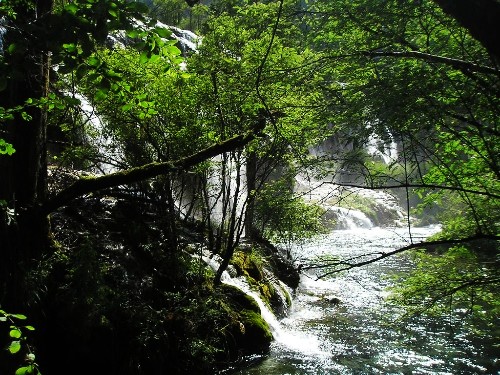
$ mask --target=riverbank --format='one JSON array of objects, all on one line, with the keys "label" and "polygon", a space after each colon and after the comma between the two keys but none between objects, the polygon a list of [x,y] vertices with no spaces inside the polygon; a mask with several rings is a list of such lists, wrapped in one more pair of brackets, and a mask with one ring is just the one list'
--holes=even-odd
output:
[{"label": "riverbank", "polygon": [[[61,369],[67,369],[73,374],[95,373],[130,374],[168,373],[173,374],[212,374],[219,369],[239,364],[245,356],[268,353],[273,337],[272,330],[262,316],[263,307],[277,316],[284,316],[291,301],[284,283],[298,283],[298,274],[274,247],[264,241],[246,242],[237,249],[229,267],[233,275],[228,277],[243,282],[260,296],[266,306],[261,306],[239,287],[227,282],[214,287],[214,272],[199,255],[205,247],[205,235],[194,226],[178,223],[178,250],[173,252],[166,233],[168,221],[154,205],[132,199],[120,199],[107,196],[96,196],[79,202],[52,215],[53,253],[31,273],[29,281],[32,292],[29,309],[26,313],[36,330],[30,339],[42,373],[60,373]],[[207,254],[212,260],[219,255]],[[284,281],[274,275],[281,273]]]}]

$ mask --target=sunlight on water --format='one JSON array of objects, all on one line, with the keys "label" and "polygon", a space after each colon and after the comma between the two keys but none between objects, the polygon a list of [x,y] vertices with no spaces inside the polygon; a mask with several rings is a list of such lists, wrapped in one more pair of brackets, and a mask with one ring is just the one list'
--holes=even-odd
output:
[{"label": "sunlight on water", "polygon": [[[384,290],[391,282],[387,275],[397,270],[410,270],[412,261],[406,256],[392,258],[361,268],[339,274],[329,279],[317,279],[321,272],[312,272],[302,276],[301,283],[295,294],[293,305],[288,316],[280,321],[276,336],[277,340],[272,344],[270,355],[252,361],[248,368],[237,370],[236,374],[289,375],[308,374],[314,375],[331,374],[431,374],[441,375],[458,374],[487,374],[487,369],[480,364],[480,351],[464,337],[450,335],[444,322],[419,320],[401,327],[392,317],[396,315],[397,309],[383,302],[388,293]],[[354,256],[376,251],[386,252],[411,243],[406,228],[374,228],[368,229],[338,230],[304,246],[293,249],[295,258],[305,264],[309,261],[325,255],[344,257]],[[413,228],[412,238],[415,243],[438,231],[440,227]]]}]

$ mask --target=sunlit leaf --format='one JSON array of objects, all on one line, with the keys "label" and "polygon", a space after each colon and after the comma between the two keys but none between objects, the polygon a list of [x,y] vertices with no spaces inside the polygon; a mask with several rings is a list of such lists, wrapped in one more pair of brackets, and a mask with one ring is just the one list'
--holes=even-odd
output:
[{"label": "sunlit leaf", "polygon": [[172,33],[173,32],[165,28],[157,27],[154,30],[160,37],[165,38],[169,37]]},{"label": "sunlit leaf", "polygon": [[12,355],[13,354],[18,353],[21,348],[21,342],[19,341],[12,341],[9,346],[8,349]]},{"label": "sunlit leaf", "polygon": [[22,333],[19,329],[15,328],[16,329],[12,329],[9,333],[9,335],[11,338],[15,338],[17,339],[21,337],[22,335]]}]

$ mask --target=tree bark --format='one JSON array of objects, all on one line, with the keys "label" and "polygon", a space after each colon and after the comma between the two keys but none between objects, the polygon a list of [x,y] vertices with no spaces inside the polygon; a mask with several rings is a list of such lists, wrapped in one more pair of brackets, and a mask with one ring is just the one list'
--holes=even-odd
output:
[{"label": "tree bark", "polygon": [[464,27],[469,30],[472,36],[483,44],[483,45],[496,59],[500,59],[500,2],[497,0],[434,0],[445,12],[454,18]]},{"label": "tree bark", "polygon": [[[27,109],[25,114],[16,113],[14,119],[7,124],[5,138],[14,145],[16,152],[10,157],[4,156],[0,158],[0,174],[3,180],[0,189],[0,200],[4,201],[16,216],[10,218],[4,217],[0,226],[0,241],[2,245],[0,273],[0,303],[7,308],[21,308],[27,299],[24,276],[31,262],[39,257],[48,243],[48,218],[39,211],[40,204],[46,199],[47,185],[47,160],[46,143],[47,113],[43,108],[32,107]],[[12,72],[0,105],[6,108],[22,107],[29,98],[39,99],[47,97],[49,88],[50,54],[36,45],[29,49],[33,54],[21,53],[15,50],[4,52],[4,62],[8,65]],[[36,2],[34,10],[22,5],[17,10],[17,18],[22,24],[18,27],[8,28],[3,45],[8,46],[13,43],[30,45],[30,40],[23,35],[24,25],[29,29],[29,24],[36,22],[52,11],[53,4],[52,0],[41,0]]]}]

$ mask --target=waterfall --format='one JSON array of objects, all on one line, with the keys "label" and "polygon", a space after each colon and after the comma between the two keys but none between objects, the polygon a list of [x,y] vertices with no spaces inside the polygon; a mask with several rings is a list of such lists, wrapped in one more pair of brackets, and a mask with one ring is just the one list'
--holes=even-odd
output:
[{"label": "waterfall", "polygon": [[292,326],[288,328],[279,321],[274,314],[262,299],[260,295],[252,289],[244,277],[233,278],[229,277],[222,280],[226,284],[231,285],[239,289],[247,295],[253,298],[257,303],[260,308],[262,317],[266,321],[270,328],[274,338],[275,344],[289,350],[312,355],[327,355],[329,354],[321,350],[319,342],[315,337],[304,333],[295,331],[294,327]]},{"label": "waterfall", "polygon": [[394,140],[391,134],[389,132],[390,141],[386,141],[376,134],[371,134],[368,140],[366,147],[366,151],[375,159],[379,159],[387,165],[389,165],[397,160],[398,154],[397,148],[397,144]]},{"label": "waterfall", "polygon": [[171,26],[158,22],[155,26],[165,28],[173,32],[172,33],[171,37],[177,40],[180,46],[181,52],[185,55],[191,52],[196,52],[198,48],[199,43],[201,43],[201,37],[189,30],[181,29],[177,27]]},{"label": "waterfall", "polygon": [[74,94],[69,94],[80,101],[80,108],[85,129],[86,139],[85,141],[90,145],[96,149],[98,156],[101,160],[96,163],[92,172],[106,174],[112,173],[118,171],[117,164],[121,161],[123,153],[121,149],[117,146],[120,142],[114,142],[113,137],[106,134],[106,125],[102,118],[97,113],[95,108],[86,97],[78,93]]},{"label": "waterfall", "polygon": [[349,209],[337,206],[333,206],[327,209],[332,212],[336,215],[336,220],[335,229],[349,229],[364,228],[368,229],[373,227],[374,225],[370,219],[362,212],[357,210]]},{"label": "waterfall", "polygon": [[[260,308],[262,318],[266,321],[273,335],[274,341],[274,345],[277,345],[287,350],[318,356],[328,356],[329,354],[321,349],[319,342],[314,336],[301,332],[297,332],[293,326],[288,327],[279,320],[264,301],[258,292],[253,289],[244,276],[238,276],[232,277],[229,272],[224,271],[221,280],[224,284],[230,285],[237,288],[250,297],[253,298]],[[210,255],[205,251],[201,257],[202,261],[206,263],[212,270],[216,271],[220,263],[220,257],[217,255]],[[277,287],[276,290],[284,290]]]},{"label": "waterfall", "polygon": [[323,220],[326,227],[333,230],[338,229],[352,229],[361,228],[368,229],[379,226],[392,227],[398,227],[406,224],[407,215],[396,196],[387,191],[365,189],[357,187],[345,186],[335,181],[335,177],[316,179],[302,175],[297,175],[295,181],[294,191],[307,201],[319,205],[324,209]]},{"label": "waterfall", "polygon": [[3,45],[4,35],[6,32],[5,23],[4,19],[0,18],[0,54],[3,54]]}]

